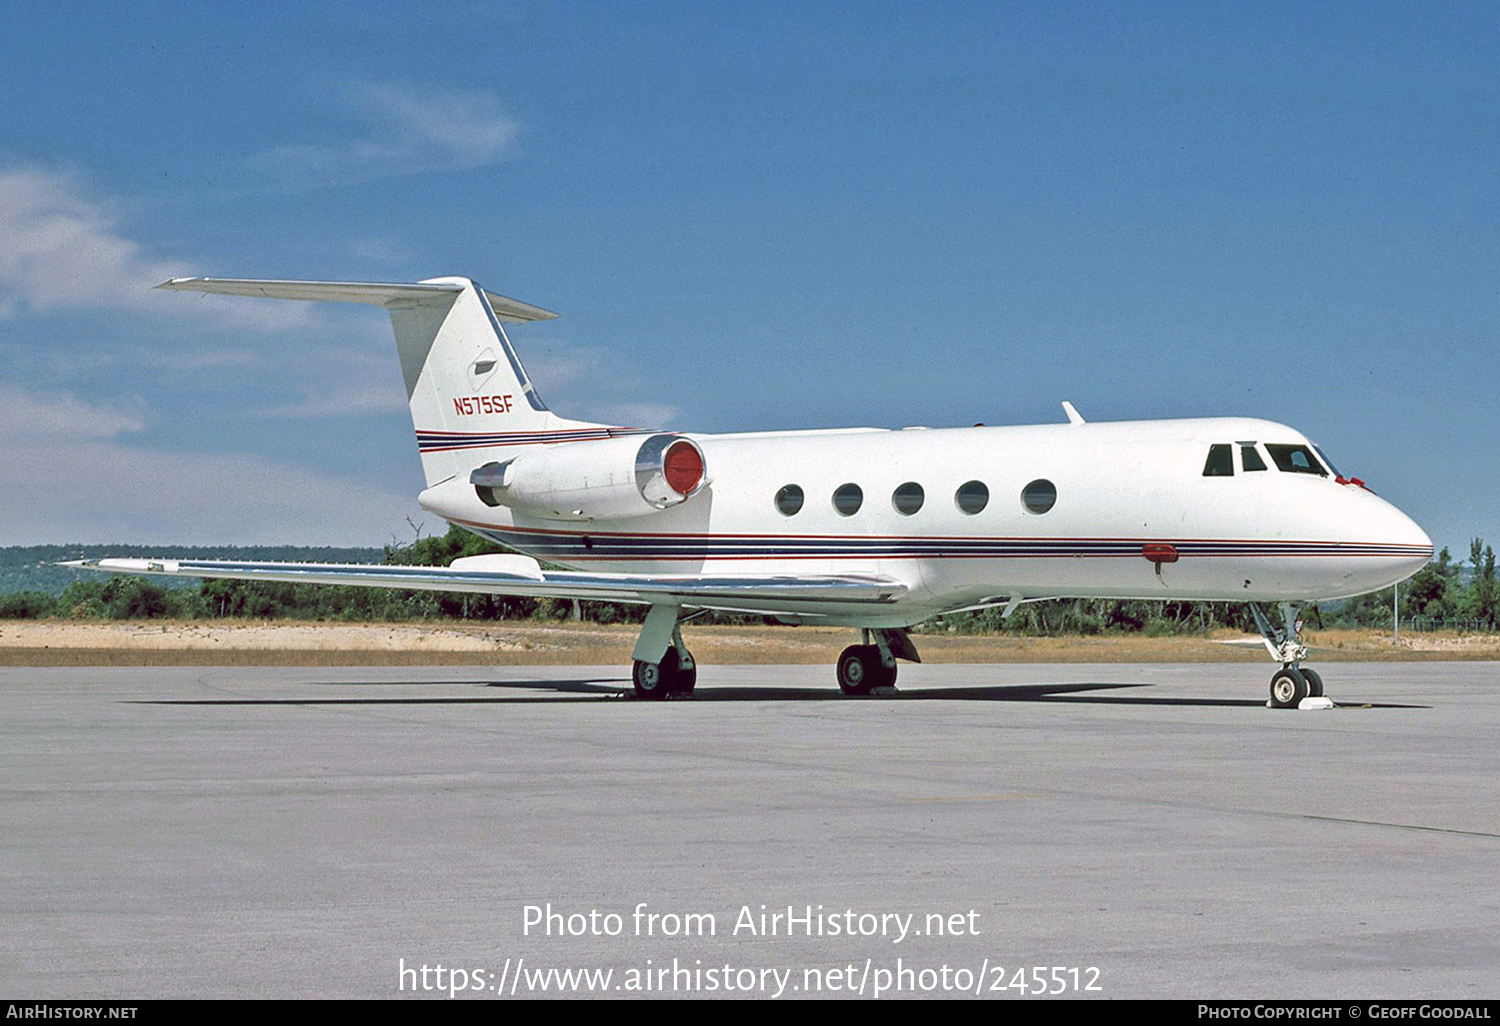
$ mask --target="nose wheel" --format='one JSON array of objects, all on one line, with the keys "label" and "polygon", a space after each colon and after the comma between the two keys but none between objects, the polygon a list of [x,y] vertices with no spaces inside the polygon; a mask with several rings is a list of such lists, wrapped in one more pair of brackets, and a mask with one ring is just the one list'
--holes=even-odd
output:
[{"label": "nose wheel", "polygon": [[1324,687],[1323,682],[1320,676],[1316,671],[1306,667],[1301,667],[1300,671],[1307,681],[1309,689],[1308,693],[1309,697],[1318,698],[1324,697]]},{"label": "nose wheel", "polygon": [[1294,667],[1284,667],[1273,675],[1270,686],[1270,700],[1273,708],[1296,708],[1304,698],[1309,697],[1309,682],[1302,672]]},{"label": "nose wheel", "polygon": [[1268,651],[1282,666],[1272,677],[1270,685],[1270,707],[1275,708],[1299,708],[1304,699],[1313,698],[1324,699],[1324,686],[1321,676],[1315,671],[1301,665],[1309,653],[1300,636],[1303,623],[1300,613],[1300,604],[1280,603],[1285,629],[1275,629],[1258,605],[1250,604],[1251,611]]}]

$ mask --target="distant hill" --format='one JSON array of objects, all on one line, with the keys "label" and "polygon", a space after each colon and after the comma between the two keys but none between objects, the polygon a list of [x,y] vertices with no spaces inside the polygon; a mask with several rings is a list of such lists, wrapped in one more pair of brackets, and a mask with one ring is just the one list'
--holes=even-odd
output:
[{"label": "distant hill", "polygon": [[[24,591],[42,591],[57,597],[69,583],[82,579],[98,579],[98,572],[54,566],[59,561],[83,558],[124,557],[169,557],[348,563],[380,563],[384,557],[383,549],[288,546],[196,546],[103,544],[0,547],[0,594]],[[163,587],[197,587],[200,582],[192,578],[159,577],[153,579]]]}]

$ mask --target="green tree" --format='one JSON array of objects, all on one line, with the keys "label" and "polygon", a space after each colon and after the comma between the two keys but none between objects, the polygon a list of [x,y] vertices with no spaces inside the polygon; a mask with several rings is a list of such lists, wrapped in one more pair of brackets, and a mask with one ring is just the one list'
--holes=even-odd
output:
[{"label": "green tree", "polygon": [[92,578],[73,582],[66,587],[56,601],[55,615],[66,618],[101,618],[105,616],[105,604],[102,596],[107,581],[97,578]]},{"label": "green tree", "polygon": [[1476,557],[1473,590],[1475,594],[1474,605],[1476,617],[1491,630],[1495,629],[1500,618],[1500,586],[1496,579],[1496,560],[1493,547],[1485,545],[1481,559]]},{"label": "green tree", "polygon": [[1458,567],[1453,562],[1449,551],[1445,546],[1436,558],[1410,579],[1403,588],[1402,614],[1406,616],[1445,618],[1453,615]]},{"label": "green tree", "polygon": [[166,618],[182,615],[182,602],[159,585],[139,577],[123,575],[114,575],[107,579],[78,581],[66,587],[54,606],[55,614],[62,617],[123,619]]},{"label": "green tree", "polygon": [[394,565],[449,566],[454,559],[478,555],[504,553],[505,549],[483,537],[454,525],[450,525],[445,535],[420,538],[408,545],[393,544],[384,547],[384,563]]},{"label": "green tree", "polygon": [[53,613],[56,607],[56,599],[45,592],[31,590],[11,593],[0,596],[0,619],[38,619]]}]

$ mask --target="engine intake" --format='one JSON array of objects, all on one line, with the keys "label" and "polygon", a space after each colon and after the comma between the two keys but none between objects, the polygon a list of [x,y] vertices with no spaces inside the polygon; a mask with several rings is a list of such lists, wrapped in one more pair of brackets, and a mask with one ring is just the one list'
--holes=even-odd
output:
[{"label": "engine intake", "polygon": [[470,482],[481,502],[546,519],[575,520],[616,519],[643,515],[684,502],[708,484],[702,451],[695,442],[681,435],[662,433],[645,438],[627,437],[554,446],[522,454],[508,461],[485,464],[471,473]]}]

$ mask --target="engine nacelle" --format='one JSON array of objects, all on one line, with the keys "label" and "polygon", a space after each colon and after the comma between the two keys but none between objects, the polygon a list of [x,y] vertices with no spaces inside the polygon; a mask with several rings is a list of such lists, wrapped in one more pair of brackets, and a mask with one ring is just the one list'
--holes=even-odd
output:
[{"label": "engine nacelle", "polygon": [[472,472],[469,479],[481,501],[491,506],[504,506],[535,517],[564,520],[616,519],[643,515],[681,503],[708,485],[702,451],[693,441],[680,435],[661,433],[642,438],[633,436],[552,446],[519,455],[509,461],[486,464]]}]

